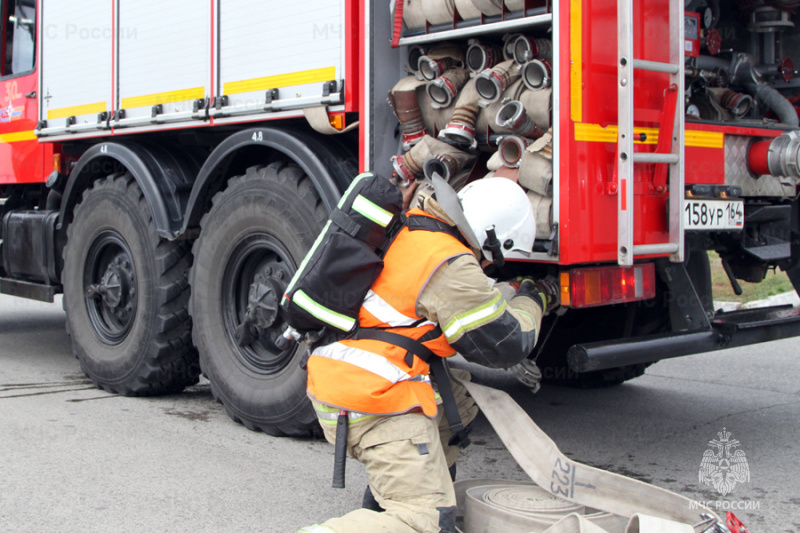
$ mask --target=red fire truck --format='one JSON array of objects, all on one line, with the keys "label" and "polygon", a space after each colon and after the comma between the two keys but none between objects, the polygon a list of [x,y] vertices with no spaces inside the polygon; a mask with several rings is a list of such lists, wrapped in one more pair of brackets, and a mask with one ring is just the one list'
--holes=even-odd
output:
[{"label": "red fire truck", "polygon": [[275,342],[285,328],[276,307],[290,277],[353,176],[367,168],[396,181],[419,179],[432,170],[449,177],[454,186],[489,175],[509,177],[527,189],[537,220],[533,254],[509,253],[500,276],[555,275],[561,280],[563,310],[546,318],[540,342],[530,357],[547,380],[579,386],[615,384],[642,374],[656,360],[800,335],[800,315],[789,306],[728,313],[714,310],[707,250],[717,250],[732,283],[761,281],[770,269],[785,269],[796,288],[800,282],[798,87],[792,60],[800,50],[793,19],[798,0],[461,0],[250,2],[242,0],[93,0],[2,0],[2,111],[0,115],[0,195],[2,199],[2,293],[50,302],[61,292],[72,348],[86,374],[101,388],[128,396],[176,392],[205,376],[233,419],[275,435],[308,435],[316,422],[306,398],[301,348],[281,350]]}]

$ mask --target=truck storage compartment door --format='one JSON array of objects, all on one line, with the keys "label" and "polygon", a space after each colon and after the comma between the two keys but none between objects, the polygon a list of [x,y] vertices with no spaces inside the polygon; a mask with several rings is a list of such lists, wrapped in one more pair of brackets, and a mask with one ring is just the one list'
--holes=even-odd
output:
[{"label": "truck storage compartment door", "polygon": [[341,104],[341,90],[344,74],[345,28],[345,0],[314,0],[299,2],[269,0],[255,4],[247,0],[221,0],[219,11],[219,83],[216,104],[211,111],[215,117],[269,112],[327,104]]},{"label": "truck storage compartment door", "polygon": [[46,135],[108,128],[107,118],[112,109],[113,22],[113,3],[103,0],[87,0],[80,2],[65,0],[48,0],[42,2],[41,60],[40,117],[47,122],[40,125],[40,135]]},{"label": "truck storage compartment door", "polygon": [[205,118],[205,105],[198,102],[211,95],[211,10],[207,5],[199,6],[197,0],[172,0],[160,3],[137,0],[119,0],[119,108],[125,113],[113,126],[128,126],[199,119]]},{"label": "truck storage compartment door", "polygon": [[38,75],[35,69],[36,9],[34,1],[4,2],[0,9],[0,26],[3,42],[3,58],[0,62],[0,136],[0,184],[29,183],[40,183],[45,181],[46,171],[43,164],[47,148],[38,143],[34,131],[38,120],[37,93]]}]

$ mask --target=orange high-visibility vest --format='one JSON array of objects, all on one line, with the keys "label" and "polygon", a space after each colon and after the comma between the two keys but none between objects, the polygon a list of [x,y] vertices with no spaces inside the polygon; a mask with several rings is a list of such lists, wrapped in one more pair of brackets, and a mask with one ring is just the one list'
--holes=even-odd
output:
[{"label": "orange high-visibility vest", "polygon": [[[427,416],[434,417],[437,411],[433,390],[428,377],[429,365],[415,356],[411,367],[406,362],[407,351],[397,346],[372,339],[348,339],[319,347],[313,351],[308,363],[308,395],[318,402],[350,411],[373,414],[398,414],[420,408]],[[384,269],[373,284],[359,312],[359,323],[362,328],[380,328],[418,340],[428,334],[422,343],[439,357],[450,357],[456,353],[441,333],[433,339],[429,333],[438,325],[416,315],[416,306],[420,296],[434,272],[443,264],[454,257],[472,253],[469,248],[447,233],[422,230],[411,231],[405,226],[393,241],[384,258]],[[431,216],[414,208],[408,215]]]}]

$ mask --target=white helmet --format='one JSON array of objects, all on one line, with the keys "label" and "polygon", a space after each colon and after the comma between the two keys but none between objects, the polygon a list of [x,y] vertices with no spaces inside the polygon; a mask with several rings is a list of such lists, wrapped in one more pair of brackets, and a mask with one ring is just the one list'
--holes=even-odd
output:
[{"label": "white helmet", "polygon": [[[482,178],[465,186],[458,194],[464,215],[478,242],[483,246],[487,240],[487,228],[493,226],[503,252],[513,251],[528,254],[532,252],[535,237],[536,225],[533,210],[527,195],[519,185],[507,178]],[[483,253],[487,259],[493,260],[492,254],[484,246]]]}]

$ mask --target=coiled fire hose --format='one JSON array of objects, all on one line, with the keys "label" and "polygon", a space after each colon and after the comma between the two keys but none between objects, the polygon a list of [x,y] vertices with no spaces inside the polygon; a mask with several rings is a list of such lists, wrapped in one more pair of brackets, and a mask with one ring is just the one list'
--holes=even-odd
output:
[{"label": "coiled fire hose", "polygon": [[696,533],[695,525],[702,532],[731,532],[721,518],[709,509],[679,494],[636,480],[576,462],[566,457],[555,444],[507,393],[471,382],[461,381],[467,389],[513,457],[538,487],[518,482],[498,482],[472,481],[456,485],[460,516],[463,520],[463,533],[503,532],[508,533]]}]

